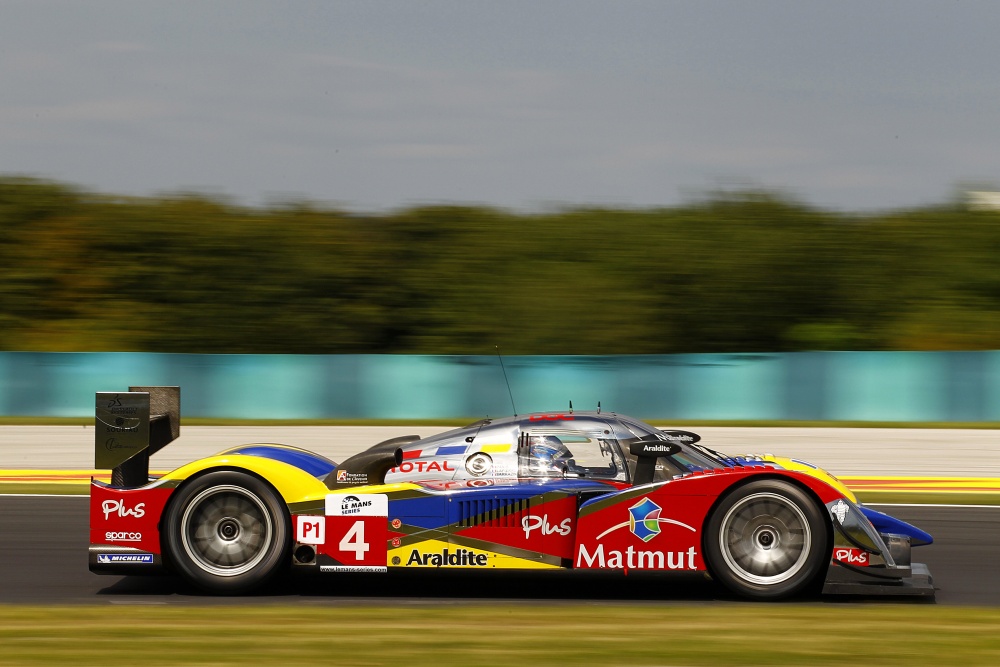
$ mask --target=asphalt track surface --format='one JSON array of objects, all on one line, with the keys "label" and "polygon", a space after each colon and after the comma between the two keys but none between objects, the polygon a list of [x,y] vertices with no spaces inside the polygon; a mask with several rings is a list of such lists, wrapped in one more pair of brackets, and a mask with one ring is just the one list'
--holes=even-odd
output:
[{"label": "asphalt track surface", "polygon": [[[701,603],[734,598],[698,575],[600,575],[564,573],[496,574],[461,572],[434,574],[405,572],[369,575],[288,577],[252,596],[235,598],[203,595],[174,577],[125,577],[93,575],[87,568],[88,528],[88,503],[86,497],[0,496],[0,603],[126,605],[290,604],[359,605],[487,604],[505,599],[529,603],[567,600],[577,604],[674,602]],[[894,506],[882,509],[933,534],[936,544],[914,550],[915,560],[926,563],[934,576],[938,605],[1000,605],[1000,572],[995,561],[1000,550],[1000,507]],[[867,598],[871,603],[922,604],[919,600],[902,598]],[[828,595],[823,602],[836,604],[859,599]]]}]

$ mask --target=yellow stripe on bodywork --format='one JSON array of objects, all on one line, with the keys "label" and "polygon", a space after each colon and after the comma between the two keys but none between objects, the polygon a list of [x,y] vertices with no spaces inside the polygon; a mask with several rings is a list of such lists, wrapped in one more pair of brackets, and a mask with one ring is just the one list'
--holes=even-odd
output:
[{"label": "yellow stripe on bodywork", "polygon": [[[439,567],[443,569],[489,569],[493,568],[514,569],[554,569],[558,566],[490,551],[453,544],[440,540],[427,540],[420,543],[397,548],[390,548],[387,554],[387,564],[391,567]],[[459,556],[464,552],[475,556],[486,555],[485,565],[471,564],[442,564],[438,566],[433,563],[435,555],[444,558],[447,549],[447,555],[454,557]],[[423,565],[426,554],[428,565]]]},{"label": "yellow stripe on bodywork", "polygon": [[230,454],[221,454],[193,462],[164,475],[160,480],[175,480],[182,481],[202,471],[214,468],[240,469],[252,472],[265,479],[274,486],[287,504],[307,502],[311,501],[324,502],[326,494],[337,493],[373,493],[392,494],[405,491],[422,490],[420,486],[410,483],[399,483],[328,489],[324,482],[295,466],[276,460],[252,455]]},{"label": "yellow stripe on bodywork", "polygon": [[800,463],[789,458],[770,455],[765,455],[760,457],[762,460],[775,463],[784,469],[801,472],[827,483],[853,502],[857,503],[858,501],[854,493],[842,482],[837,478],[823,469]]},{"label": "yellow stripe on bodywork", "polygon": [[279,461],[262,457],[237,454],[227,454],[209,457],[187,464],[163,476],[161,480],[173,480],[182,481],[200,472],[215,468],[245,470],[254,473],[268,481],[279,493],[287,504],[316,500],[323,500],[329,491],[324,483],[315,477],[292,465]]},{"label": "yellow stripe on bodywork", "polygon": [[427,491],[420,485],[408,482],[374,485],[328,489],[326,493],[337,494],[351,493],[378,494],[385,494],[390,495],[400,492],[417,490],[427,494]]},{"label": "yellow stripe on bodywork", "polygon": [[482,445],[478,450],[484,453],[504,453],[510,451],[511,446],[508,442],[507,444],[490,444]]}]

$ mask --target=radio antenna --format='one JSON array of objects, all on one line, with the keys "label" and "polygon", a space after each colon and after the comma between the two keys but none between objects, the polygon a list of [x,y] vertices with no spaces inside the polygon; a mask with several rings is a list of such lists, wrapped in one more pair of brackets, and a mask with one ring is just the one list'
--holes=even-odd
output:
[{"label": "radio antenna", "polygon": [[495,345],[497,354],[503,373],[510,398],[513,412],[515,418],[517,415],[516,408],[514,404],[514,401],[510,385],[506,373],[501,354],[500,355],[499,347]]}]

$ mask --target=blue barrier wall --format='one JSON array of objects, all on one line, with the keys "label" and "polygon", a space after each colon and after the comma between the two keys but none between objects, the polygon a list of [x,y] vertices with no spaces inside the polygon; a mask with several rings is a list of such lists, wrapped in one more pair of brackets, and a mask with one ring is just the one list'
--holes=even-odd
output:
[{"label": "blue barrier wall", "polygon": [[[593,409],[600,400],[602,408],[659,420],[1000,421],[1000,352],[818,352],[779,354],[706,354],[635,356],[516,356],[503,359],[518,412],[565,410],[571,399],[576,409]],[[0,415],[86,417],[93,414],[94,392],[124,390],[130,385],[181,385],[183,413],[187,417],[297,419],[429,419],[509,415],[513,410],[496,356],[345,355],[204,355],[129,353],[0,353]]]}]

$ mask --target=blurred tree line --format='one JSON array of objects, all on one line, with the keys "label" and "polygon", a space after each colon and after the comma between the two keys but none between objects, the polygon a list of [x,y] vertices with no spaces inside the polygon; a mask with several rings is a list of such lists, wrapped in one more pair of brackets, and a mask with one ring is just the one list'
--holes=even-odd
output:
[{"label": "blurred tree line", "polygon": [[861,215],[820,210],[767,193],[727,194],[678,207],[649,210],[583,209],[524,215],[484,207],[430,206],[377,215],[356,214],[305,203],[252,208],[201,195],[134,199],[89,193],[61,184],[22,178],[0,180],[0,346],[1,350],[244,353],[373,353],[492,354],[496,344],[507,354],[592,354],[887,349],[913,350],[1000,349],[1000,213],[968,210],[958,205]]}]

